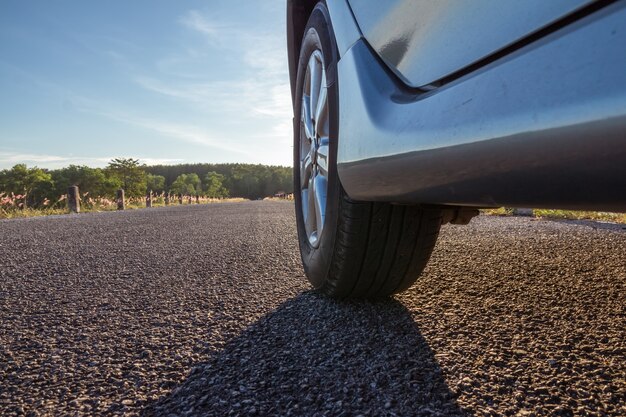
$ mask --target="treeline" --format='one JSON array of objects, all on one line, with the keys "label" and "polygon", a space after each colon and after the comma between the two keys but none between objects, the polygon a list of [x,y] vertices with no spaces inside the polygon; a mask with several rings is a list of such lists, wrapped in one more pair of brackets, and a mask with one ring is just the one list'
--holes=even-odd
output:
[{"label": "treeline", "polygon": [[237,197],[256,199],[274,195],[281,192],[293,193],[292,169],[288,167],[245,164],[191,164],[146,166],[131,158],[112,159],[106,168],[95,168],[74,165],[56,170],[50,170],[18,164],[12,168],[0,171],[0,195],[20,196],[26,207],[37,207],[44,206],[66,194],[68,186],[77,185],[82,195],[113,198],[118,188],[123,188],[127,196],[132,197],[144,196],[150,191],[157,194],[167,193],[216,198]]},{"label": "treeline", "polygon": [[292,193],[293,189],[292,168],[288,167],[232,163],[230,164],[191,164],[169,165],[158,165],[146,167],[146,172],[152,175],[164,177],[166,184],[172,184],[182,175],[196,174],[200,179],[205,178],[208,173],[212,173],[212,178],[218,177],[230,197],[239,197],[254,199],[272,196],[279,192]]}]

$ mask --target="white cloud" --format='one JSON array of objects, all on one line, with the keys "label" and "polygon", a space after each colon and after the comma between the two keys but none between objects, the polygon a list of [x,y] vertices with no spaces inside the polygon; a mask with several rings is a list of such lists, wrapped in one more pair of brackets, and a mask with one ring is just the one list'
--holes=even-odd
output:
[{"label": "white cloud", "polygon": [[191,10],[180,19],[181,23],[188,28],[201,33],[208,36],[213,37],[219,33],[220,27],[213,23],[208,21],[202,14],[195,10]]},{"label": "white cloud", "polygon": [[[276,35],[274,30],[262,31],[256,28],[239,27],[237,22],[229,23],[217,23],[212,21],[197,10],[191,10],[179,20],[185,27],[201,34],[213,46],[224,49],[225,53],[235,51],[244,65],[256,72],[259,77],[278,77],[284,79],[288,78],[287,59],[287,47],[285,37]],[[185,54],[197,56],[201,54],[198,49],[185,46]]]},{"label": "white cloud", "polygon": [[259,76],[286,79],[288,76],[287,61],[286,44],[282,38],[274,35],[266,34],[266,35],[244,32],[240,34],[240,40],[243,51],[243,61],[248,67],[257,71]]},{"label": "white cloud", "polygon": [[129,113],[121,113],[103,109],[96,105],[89,104],[83,100],[83,104],[77,108],[82,111],[127,124],[143,128],[177,140],[245,155],[247,152],[243,146],[232,146],[224,141],[211,135],[204,129],[198,126],[164,122],[160,120],[136,116]]},{"label": "white cloud", "polygon": [[66,161],[71,159],[64,157],[53,155],[23,153],[0,152],[0,161],[3,165],[10,164],[16,164],[29,162],[30,163],[53,163]]},{"label": "white cloud", "polygon": [[153,78],[140,77],[135,80],[144,89],[197,105],[203,111],[236,112],[238,117],[270,117],[281,120],[291,119],[291,104],[290,87],[288,83],[273,83],[249,79],[227,82],[191,83],[182,83],[176,86]]},{"label": "white cloud", "polygon": [[203,107],[214,105],[222,108],[224,102],[230,101],[233,97],[233,91],[234,83],[225,82],[203,83],[187,83],[174,86],[170,83],[166,83],[157,79],[148,77],[138,77],[135,81],[142,87],[147,90],[171,97],[194,103],[200,103]]},{"label": "white cloud", "polygon": [[148,165],[164,165],[182,163],[186,160],[183,159],[161,158],[143,157],[137,158],[140,162],[141,163]]},{"label": "white cloud", "polygon": [[[42,168],[54,169],[59,168],[66,167],[70,165],[87,165],[93,167],[104,167],[114,158],[120,157],[120,155],[105,157],[74,156],[70,155],[66,156],[43,154],[24,153],[16,152],[8,152],[0,151],[0,169],[10,168],[17,164],[25,164],[29,166],[38,166]],[[184,161],[180,159],[165,158],[139,157],[140,162],[148,165],[167,164],[174,164]]]}]

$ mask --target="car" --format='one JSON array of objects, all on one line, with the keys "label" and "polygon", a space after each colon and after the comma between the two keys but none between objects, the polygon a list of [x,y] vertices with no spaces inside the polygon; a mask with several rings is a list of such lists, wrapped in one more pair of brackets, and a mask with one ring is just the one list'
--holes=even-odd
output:
[{"label": "car", "polygon": [[626,211],[626,1],[595,0],[473,0],[386,0],[287,0],[287,37],[290,80],[293,105],[295,207],[299,246],[305,272],[312,286],[334,298],[375,298],[388,296],[409,288],[425,268],[443,223],[466,224],[484,208],[501,206],[616,211]]}]

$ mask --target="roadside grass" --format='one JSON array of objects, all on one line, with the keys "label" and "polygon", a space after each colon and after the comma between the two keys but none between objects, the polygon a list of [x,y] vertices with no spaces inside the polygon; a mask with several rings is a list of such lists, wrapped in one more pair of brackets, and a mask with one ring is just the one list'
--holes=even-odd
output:
[{"label": "roadside grass", "polygon": [[[68,214],[69,211],[64,200],[60,200],[51,207],[32,208],[15,205],[7,206],[0,206],[0,219],[24,218],[54,215]],[[81,199],[80,213],[115,211],[117,210],[117,203],[112,200],[97,198],[99,199]],[[203,197],[199,199],[199,203],[193,198],[191,204],[187,198],[185,198],[182,205],[212,204],[228,202],[242,202],[247,200],[243,198],[227,198],[223,199]],[[145,198],[131,198],[126,200],[125,205],[126,210],[146,209]],[[152,200],[152,207],[166,207],[164,197],[159,197]],[[176,198],[168,206],[176,206],[181,205]]]},{"label": "roadside grass", "polygon": [[68,209],[53,208],[49,208],[35,209],[31,208],[17,209],[12,209],[0,208],[0,219],[22,218],[64,214],[68,213]]},{"label": "roadside grass", "polygon": [[[556,219],[583,220],[589,220],[609,222],[622,224],[626,224],[626,213],[601,212],[591,211],[556,210],[540,209],[533,209],[533,217],[539,218]],[[487,209],[481,210],[482,213],[487,215],[508,216],[513,216],[513,208],[498,208],[496,209]]]}]

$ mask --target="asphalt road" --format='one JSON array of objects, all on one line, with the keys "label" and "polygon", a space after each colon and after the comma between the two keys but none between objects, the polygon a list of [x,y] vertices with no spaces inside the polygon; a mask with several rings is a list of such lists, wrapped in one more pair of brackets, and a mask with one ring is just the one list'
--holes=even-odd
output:
[{"label": "asphalt road", "polygon": [[446,226],[424,276],[406,294],[380,302],[335,302],[309,290],[298,259],[292,204],[279,202],[248,202],[0,221],[0,415],[144,414],[149,415],[399,415],[522,415],[626,415],[626,231],[520,218],[479,217],[469,226]]}]

